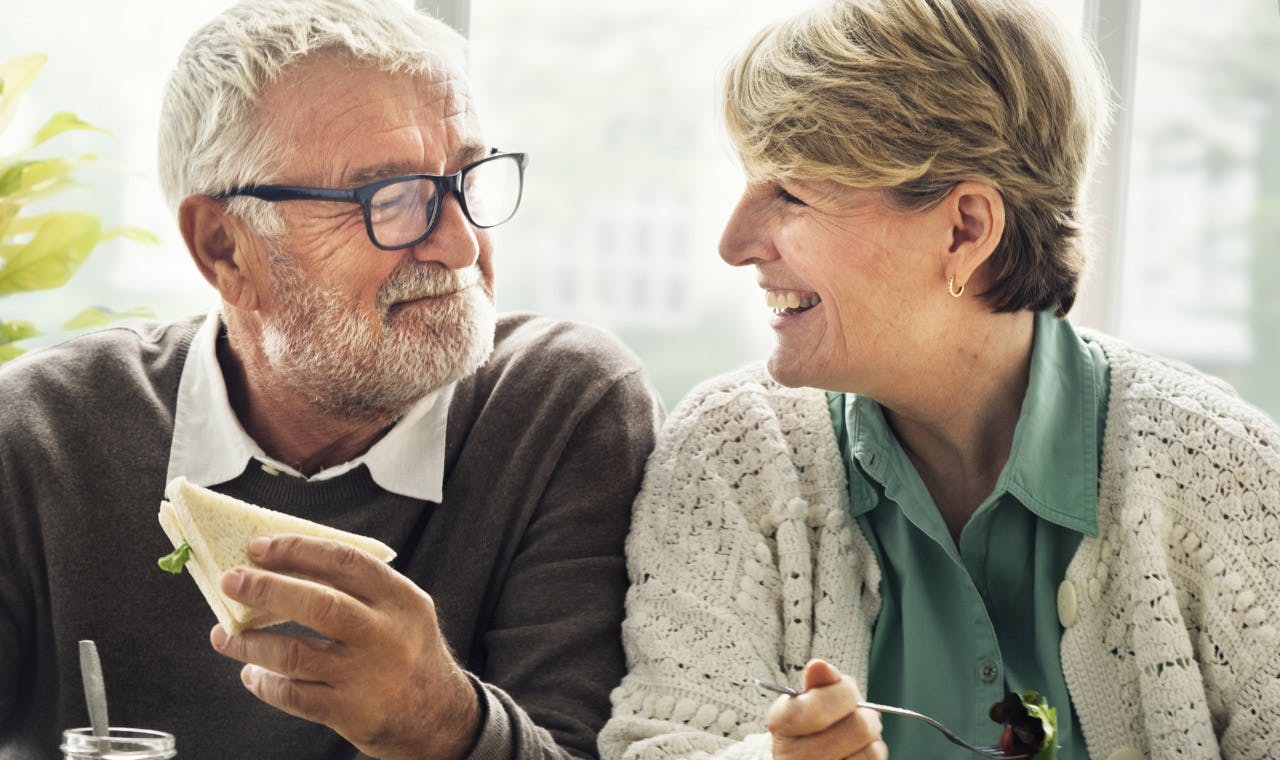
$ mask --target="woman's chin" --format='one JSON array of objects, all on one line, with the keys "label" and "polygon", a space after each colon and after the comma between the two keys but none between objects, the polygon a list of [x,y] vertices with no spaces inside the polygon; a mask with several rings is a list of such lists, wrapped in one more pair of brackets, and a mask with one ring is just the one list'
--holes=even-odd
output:
[{"label": "woman's chin", "polygon": [[780,349],[776,349],[767,362],[767,371],[774,380],[785,387],[802,387],[812,385],[814,379],[808,367],[803,363],[788,356]]}]

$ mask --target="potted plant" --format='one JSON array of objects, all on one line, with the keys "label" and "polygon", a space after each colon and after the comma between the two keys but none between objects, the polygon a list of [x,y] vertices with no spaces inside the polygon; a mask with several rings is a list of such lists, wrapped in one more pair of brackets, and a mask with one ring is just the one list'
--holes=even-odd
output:
[{"label": "potted plant", "polygon": [[[65,111],[51,116],[18,153],[0,157],[0,298],[17,293],[58,288],[65,284],[100,243],[121,236],[148,243],[158,242],[153,234],[134,227],[105,228],[95,214],[70,210],[31,212],[28,204],[54,196],[75,185],[74,169],[95,157],[91,155],[38,157],[33,150],[62,133],[75,130],[104,131]],[[0,135],[8,129],[23,93],[30,88],[46,61],[45,55],[17,57],[0,64]],[[0,308],[0,364],[26,351],[18,343],[44,333],[30,321],[7,317]],[[102,307],[87,307],[62,324],[62,329],[75,330],[100,325],[123,317],[149,315],[143,308],[118,313]]]}]

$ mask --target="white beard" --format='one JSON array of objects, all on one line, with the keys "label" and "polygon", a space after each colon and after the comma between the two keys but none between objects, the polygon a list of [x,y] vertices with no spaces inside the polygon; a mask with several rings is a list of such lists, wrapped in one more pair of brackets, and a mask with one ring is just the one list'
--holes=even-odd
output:
[{"label": "white beard", "polygon": [[[459,273],[436,264],[419,264],[397,268],[378,291],[379,324],[375,325],[347,298],[337,291],[311,283],[288,255],[272,257],[270,274],[273,300],[280,309],[263,324],[262,347],[266,359],[283,384],[295,390],[327,414],[344,419],[380,419],[400,416],[409,406],[440,387],[469,376],[487,360],[493,348],[496,314],[492,294],[483,280],[456,293],[462,280]],[[395,303],[443,293],[453,293],[435,300],[392,310]]]}]

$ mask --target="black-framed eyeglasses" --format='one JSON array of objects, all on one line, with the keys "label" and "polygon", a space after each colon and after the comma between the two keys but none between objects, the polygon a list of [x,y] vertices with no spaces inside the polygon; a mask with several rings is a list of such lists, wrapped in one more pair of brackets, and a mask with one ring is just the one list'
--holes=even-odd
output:
[{"label": "black-framed eyeglasses", "polygon": [[246,196],[269,201],[312,200],[354,203],[361,206],[368,236],[375,246],[388,251],[408,248],[426,239],[437,223],[444,198],[451,192],[458,198],[462,211],[470,223],[479,228],[490,228],[506,222],[515,214],[521,200],[527,153],[496,153],[468,165],[450,175],[413,174],[385,179],[352,189],[337,189],[276,185],[260,185],[235,188],[213,196],[219,199]]}]

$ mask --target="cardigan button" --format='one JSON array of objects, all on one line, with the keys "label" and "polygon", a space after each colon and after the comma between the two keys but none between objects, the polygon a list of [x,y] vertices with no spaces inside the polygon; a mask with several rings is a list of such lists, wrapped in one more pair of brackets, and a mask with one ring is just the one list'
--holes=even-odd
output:
[{"label": "cardigan button", "polygon": [[1069,628],[1075,625],[1078,620],[1078,597],[1076,587],[1071,581],[1064,580],[1059,586],[1057,594],[1057,611],[1061,625],[1065,628]]},{"label": "cardigan button", "polygon": [[1126,747],[1118,750],[1110,754],[1106,760],[1145,760],[1144,755],[1138,750],[1131,747]]}]

